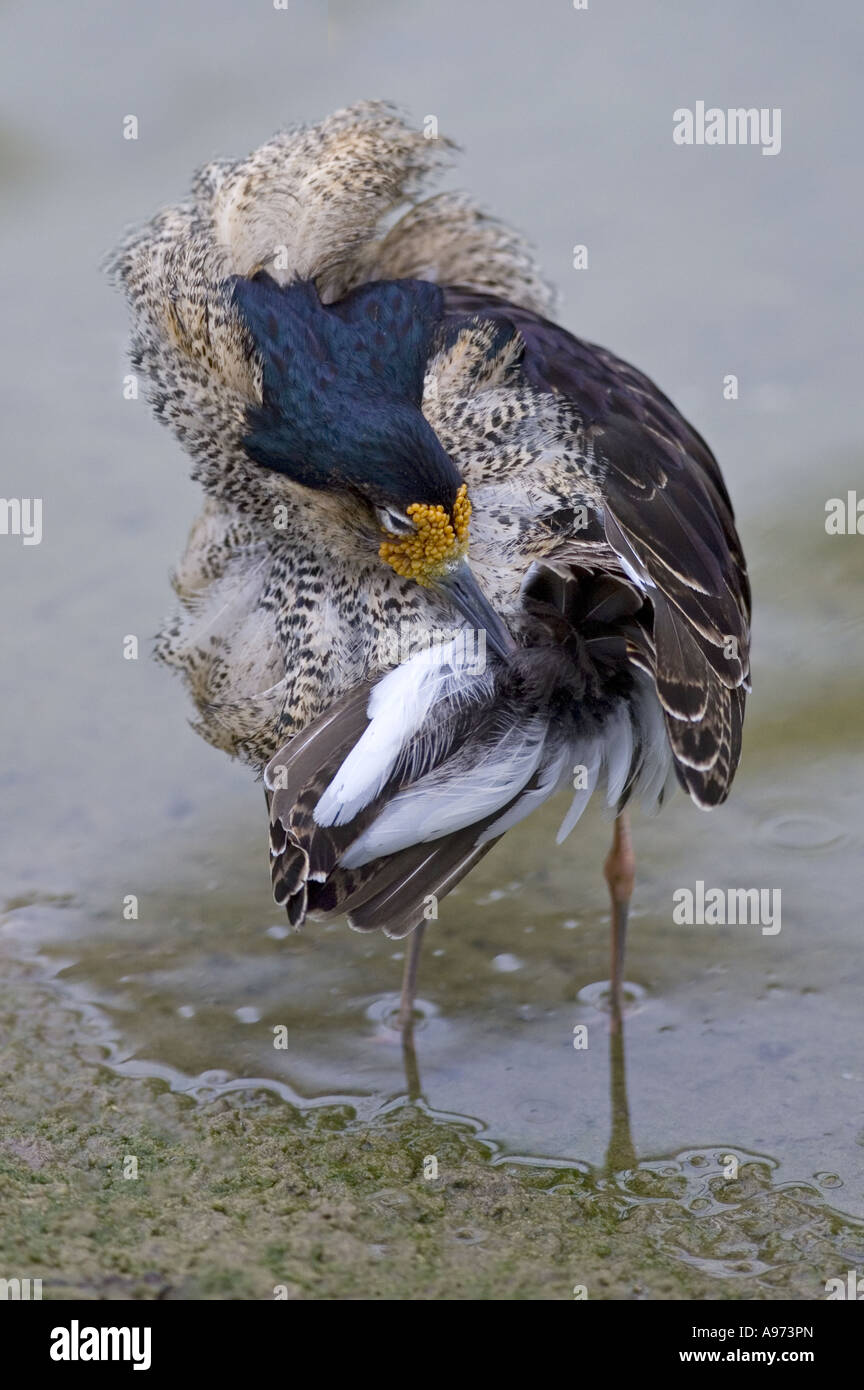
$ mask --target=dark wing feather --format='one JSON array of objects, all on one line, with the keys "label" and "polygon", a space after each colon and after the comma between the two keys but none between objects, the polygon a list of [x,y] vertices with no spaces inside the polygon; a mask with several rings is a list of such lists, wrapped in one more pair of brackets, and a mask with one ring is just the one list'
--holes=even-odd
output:
[{"label": "dark wing feather", "polygon": [[333,705],[326,713],[276,753],[263,772],[270,817],[271,875],[275,902],[285,906],[292,925],[299,926],[306,917],[309,889],[317,879],[327,879],[350,837],[337,828],[325,829],[316,825],[312,814],[322,790],[365,728],[369,686],[363,685]]},{"label": "dark wing feather", "polygon": [[726,799],[740,754],[745,689],[749,689],[750,587],[730,500],[717,463],[706,443],[649,378],[604,349],[577,339],[564,329],[528,311],[474,291],[457,287],[445,290],[445,314],[452,327],[468,314],[514,325],[525,343],[521,371],[537,390],[562,394],[572,403],[591,436],[600,466],[606,538],[614,551],[656,586],[648,591],[654,610],[654,673],[680,780],[698,804],[712,806]]}]

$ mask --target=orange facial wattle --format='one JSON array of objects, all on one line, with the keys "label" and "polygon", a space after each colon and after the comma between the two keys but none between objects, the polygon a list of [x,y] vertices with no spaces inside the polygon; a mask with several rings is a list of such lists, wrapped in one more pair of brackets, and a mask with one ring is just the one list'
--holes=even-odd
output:
[{"label": "orange facial wattle", "polygon": [[401,576],[410,579],[427,587],[449,565],[467,552],[471,504],[467,494],[467,486],[463,483],[458,490],[450,517],[442,506],[417,503],[411,505],[405,510],[415,526],[415,534],[400,540],[386,540],[380,545],[379,556]]}]

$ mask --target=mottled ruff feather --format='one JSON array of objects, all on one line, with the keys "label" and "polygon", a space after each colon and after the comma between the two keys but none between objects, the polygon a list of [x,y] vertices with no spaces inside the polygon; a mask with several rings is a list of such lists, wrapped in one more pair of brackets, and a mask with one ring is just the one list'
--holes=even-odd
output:
[{"label": "mottled ruff feather", "polygon": [[[132,308],[132,363],[145,379],[154,409],[185,446],[207,497],[174,580],[180,607],[158,638],[158,657],[184,674],[205,739],[266,773],[274,891],[296,926],[311,913],[349,912],[352,925],[403,936],[422,920],[429,895],[443,896],[508,827],[585,769],[564,829],[571,827],[598,781],[616,810],[637,790],[650,805],[662,800],[675,776],[702,807],[724,800],[739,758],[749,644],[749,589],[728,495],[708,447],[648,379],[604,350],[581,342],[549,320],[553,300],[522,240],[460,195],[422,196],[451,151],[446,141],[425,139],[383,103],[362,103],[313,126],[280,134],[243,161],[211,163],[197,175],[190,198],[129,237],[110,262]],[[423,387],[422,412],[464,479],[473,505],[470,560],[492,605],[506,619],[518,647],[510,663],[491,657],[478,674],[453,651],[424,656],[432,632],[442,648],[461,623],[440,597],[381,564],[374,514],[340,489],[314,491],[255,461],[247,447],[250,415],[262,406],[263,351],[238,307],[235,284],[264,272],[280,287],[310,281],[324,307],[377,280],[432,281],[443,290]],[[385,756],[386,722],[413,702],[398,746]],[[403,685],[376,684],[406,652],[418,654],[387,678]]]}]

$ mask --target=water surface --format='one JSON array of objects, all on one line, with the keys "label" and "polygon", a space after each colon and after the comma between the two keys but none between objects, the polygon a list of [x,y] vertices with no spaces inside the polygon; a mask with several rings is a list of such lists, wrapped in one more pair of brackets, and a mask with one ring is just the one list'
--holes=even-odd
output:
[{"label": "water surface", "polygon": [[[849,295],[860,222],[847,170],[858,149],[849,49],[858,23],[853,5],[833,4],[833,32],[813,34],[812,12],[765,3],[756,11],[740,2],[716,12],[632,4],[575,14],[564,6],[538,23],[516,4],[331,6],[329,37],[319,9],[243,13],[225,0],[187,6],[182,34],[173,6],[16,14],[19,56],[4,82],[4,494],[44,498],[44,541],[3,538],[1,934],[10,956],[40,957],[64,1006],[74,1005],[121,1074],[163,1076],[176,1089],[203,1097],[264,1085],[301,1108],[341,1101],[371,1126],[406,1101],[464,1126],[485,1142],[492,1162],[551,1163],[616,1183],[623,1214],[673,1198],[687,1219],[662,1225],[657,1240],[722,1285],[743,1273],[737,1266],[735,1240],[713,1244],[700,1220],[732,1200],[723,1156],[736,1156],[773,1196],[794,1192],[797,1215],[773,1256],[753,1232],[736,1252],[742,1271],[783,1292],[782,1269],[802,1256],[791,1231],[828,1221],[827,1250],[850,1260],[849,1221],[864,1217],[862,538],[826,536],[825,500],[861,485],[860,306]],[[553,847],[561,805],[545,808],[493,852],[444,904],[428,935],[420,985],[423,1018],[408,1060],[388,1023],[403,949],[386,939],[352,934],[340,924],[293,935],[269,898],[262,789],[190,730],[181,687],[147,659],[150,640],[170,604],[168,575],[199,503],[178,446],[152,422],[144,402],[123,400],[124,307],[109,293],[97,264],[127,223],[182,193],[192,168],[216,153],[242,153],[283,123],[320,115],[362,95],[391,95],[420,118],[433,112],[467,149],[454,181],[521,226],[562,291],[564,321],[651,371],[707,435],[724,465],[750,560],[756,607],[753,690],[742,765],[731,802],[709,818],[678,797],[658,819],[636,821],[638,868],[627,975],[636,999],[622,1050],[611,1054],[597,983],[607,976],[608,911],[602,874],[610,826],[590,813],[563,848]],[[784,149],[775,160],[752,149],[676,150],[671,141],[671,110],[696,100],[783,106]],[[780,889],[783,928],[675,926],[672,894],[701,880],[710,886]],[[135,111],[142,122],[139,142],[123,142],[122,116]],[[722,376],[736,372],[742,387],[737,402],[722,400]],[[590,271],[570,268],[574,243],[590,245]],[[141,660],[123,660],[123,637],[140,637]],[[588,1024],[588,1048],[573,1049],[574,1026]],[[137,921],[123,920],[123,898],[140,901]],[[274,1049],[274,1028],[287,1029],[287,1047]]]}]

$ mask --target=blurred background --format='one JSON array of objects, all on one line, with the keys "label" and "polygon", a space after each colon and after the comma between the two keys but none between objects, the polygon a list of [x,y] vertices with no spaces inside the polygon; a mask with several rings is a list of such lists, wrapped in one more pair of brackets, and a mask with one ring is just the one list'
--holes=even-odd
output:
[{"label": "blurred background", "polygon": [[[263,795],[249,773],[196,738],[181,685],[149,660],[150,643],[172,601],[168,579],[200,501],[178,444],[153,421],[145,399],[123,399],[127,313],[100,273],[100,262],[128,227],[186,193],[193,170],[213,156],[243,155],[284,124],[313,121],[361,97],[390,98],[464,147],[449,180],[528,235],[560,294],[563,323],[645,369],[710,441],[729,483],[755,587],[754,682],[741,771],[729,805],[706,818],[679,796],[657,821],[635,823],[639,864],[628,973],[640,998],[626,1029],[632,1155],[645,1162],[711,1145],[763,1157],[778,1184],[798,1182],[842,1211],[864,1217],[864,933],[862,929],[864,536],[826,536],[825,501],[864,487],[861,364],[860,5],[738,0],[700,7],[683,0],[521,4],[514,0],[369,0],[321,4],[193,0],[82,4],[5,5],[0,117],[3,202],[2,495],[43,498],[42,544],[0,536],[0,787],[0,890],[7,950],[40,950],[71,997],[98,1008],[113,1065],[162,1074],[180,1089],[264,1080],[303,1103],[344,1095],[370,1120],[414,1085],[384,1024],[401,969],[399,944],[330,927],[290,937],[269,896]],[[601,868],[610,828],[595,814],[556,850],[557,805],[508,838],[444,905],[424,954],[417,1064],[426,1105],[467,1119],[497,1153],[602,1165],[617,1111],[595,985],[607,976],[607,909]],[[781,889],[782,932],[672,925],[672,892],[695,883]],[[782,108],[782,151],[674,145],[672,112],[705,105]],[[579,1058],[570,1037],[577,1022],[595,1023],[598,1045]],[[289,1026],[290,1049],[273,1053],[273,1025]],[[138,635],[141,659],[123,660],[125,635]],[[126,894],[139,897],[139,920],[122,920]],[[739,377],[738,400],[723,399],[726,374]],[[585,244],[589,268],[573,269],[573,246]],[[125,116],[138,117],[139,139],[123,139]]]}]

